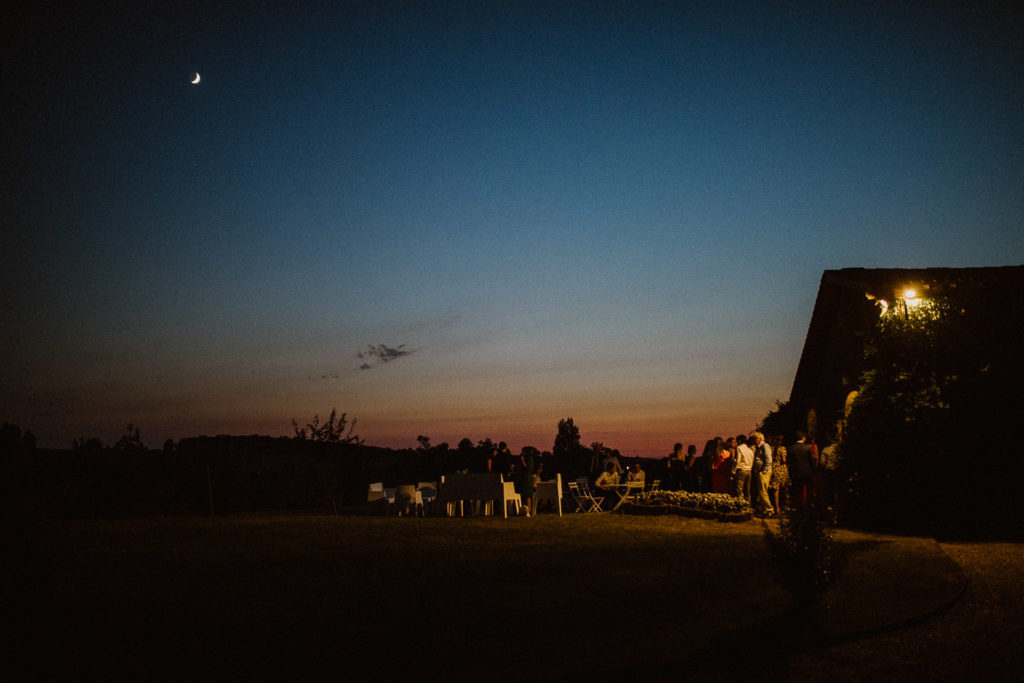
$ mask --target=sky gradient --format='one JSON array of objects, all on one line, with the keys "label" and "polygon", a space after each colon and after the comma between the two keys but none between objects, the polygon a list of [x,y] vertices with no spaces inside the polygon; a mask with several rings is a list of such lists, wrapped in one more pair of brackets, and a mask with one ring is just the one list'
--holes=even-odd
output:
[{"label": "sky gradient", "polygon": [[586,444],[598,440],[629,455],[665,456],[673,444],[748,431],[790,391],[822,270],[847,267],[958,267],[1024,264],[1024,32],[1009,4],[783,3],[195,3],[149,7],[132,3],[29,5],[4,32],[3,235],[5,251],[0,418],[36,432],[43,447],[66,447],[78,436],[112,442],[133,422],[148,446],[199,434],[290,434],[291,422],[338,409],[358,418],[357,432],[372,445],[407,447],[421,434],[455,445],[463,436],[551,449],[559,419],[573,417]]}]

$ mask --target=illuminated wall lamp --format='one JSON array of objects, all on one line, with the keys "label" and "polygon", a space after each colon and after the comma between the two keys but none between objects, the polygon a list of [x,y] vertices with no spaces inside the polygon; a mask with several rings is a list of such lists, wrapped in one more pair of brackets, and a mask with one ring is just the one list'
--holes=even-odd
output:
[{"label": "illuminated wall lamp", "polygon": [[917,295],[916,289],[911,288],[907,288],[902,293],[901,299],[905,306],[909,308],[915,307],[921,303],[921,299]]}]

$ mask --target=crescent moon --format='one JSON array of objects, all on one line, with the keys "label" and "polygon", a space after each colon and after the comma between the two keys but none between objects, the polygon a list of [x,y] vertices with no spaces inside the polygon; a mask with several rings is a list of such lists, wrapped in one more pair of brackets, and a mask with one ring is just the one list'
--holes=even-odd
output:
[{"label": "crescent moon", "polygon": [[197,84],[199,83],[201,79],[200,74],[196,72],[194,77],[191,81],[192,84]]}]

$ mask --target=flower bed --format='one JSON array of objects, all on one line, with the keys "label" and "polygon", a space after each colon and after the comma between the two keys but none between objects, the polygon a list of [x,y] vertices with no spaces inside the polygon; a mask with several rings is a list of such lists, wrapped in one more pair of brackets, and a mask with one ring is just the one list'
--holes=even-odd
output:
[{"label": "flower bed", "polygon": [[631,514],[659,515],[670,514],[722,521],[745,521],[752,518],[752,511],[747,501],[727,494],[698,493],[669,491],[651,491],[639,494],[620,507],[621,511]]}]

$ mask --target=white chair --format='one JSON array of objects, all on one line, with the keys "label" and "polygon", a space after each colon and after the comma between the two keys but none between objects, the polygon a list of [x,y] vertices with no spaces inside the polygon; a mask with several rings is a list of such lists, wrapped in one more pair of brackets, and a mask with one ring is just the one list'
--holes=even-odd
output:
[{"label": "white chair", "polygon": [[399,486],[396,492],[396,503],[398,507],[400,516],[410,513],[414,515],[418,515],[422,508],[422,495],[413,484],[405,484]]},{"label": "white chair", "polygon": [[594,498],[590,492],[588,483],[585,479],[568,483],[569,490],[577,506],[577,512],[589,513],[590,512],[602,512],[601,502]]},{"label": "white chair", "polygon": [[537,483],[534,495],[534,505],[535,509],[539,509],[539,501],[544,500],[555,500],[559,516],[562,516],[562,479],[560,473],[556,473],[555,479],[550,481],[541,481]]},{"label": "white chair", "polygon": [[425,510],[429,508],[432,509],[437,498],[437,482],[418,482],[416,488],[421,497],[421,502]]},{"label": "white chair", "polygon": [[371,503],[378,500],[385,500],[385,495],[383,482],[369,483],[367,502]]},{"label": "white chair", "polygon": [[651,492],[660,490],[660,480],[656,479],[652,482],[652,484],[650,490]]},{"label": "white chair", "polygon": [[505,517],[508,517],[508,506],[511,505],[513,507],[515,516],[520,514],[520,512],[522,503],[520,494],[515,492],[514,483],[512,482],[503,482],[503,502],[505,506]]},{"label": "white chair", "polygon": [[595,497],[588,480],[585,476],[577,479],[577,486],[587,500],[592,502],[593,509],[588,510],[592,512],[601,512],[605,511],[603,505],[611,500],[607,496]]}]

